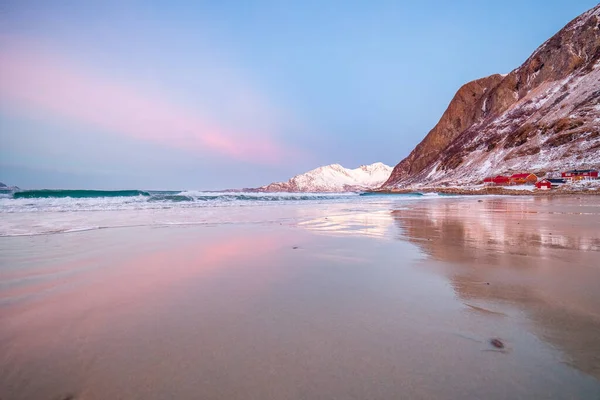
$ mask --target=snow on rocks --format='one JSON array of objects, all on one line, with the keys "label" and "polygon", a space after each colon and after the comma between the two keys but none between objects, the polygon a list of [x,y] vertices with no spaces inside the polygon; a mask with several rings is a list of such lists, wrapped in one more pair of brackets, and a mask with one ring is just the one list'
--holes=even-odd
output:
[{"label": "snow on rocks", "polygon": [[279,182],[258,188],[259,191],[310,192],[350,192],[378,188],[388,179],[392,171],[392,167],[386,165],[380,162],[368,165],[363,165],[354,169],[349,169],[345,168],[339,164],[333,164],[317,168],[303,174],[295,176],[286,182]]}]

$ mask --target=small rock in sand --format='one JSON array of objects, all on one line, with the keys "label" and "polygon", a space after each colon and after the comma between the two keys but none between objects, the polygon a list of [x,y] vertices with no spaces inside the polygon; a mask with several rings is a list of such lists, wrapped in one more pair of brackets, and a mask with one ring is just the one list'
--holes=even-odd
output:
[{"label": "small rock in sand", "polygon": [[75,400],[76,398],[77,397],[73,394],[65,394],[67,395],[57,397],[56,400]]},{"label": "small rock in sand", "polygon": [[494,347],[500,349],[504,349],[505,345],[504,344],[501,340],[497,338],[494,338],[490,340],[490,344]]}]

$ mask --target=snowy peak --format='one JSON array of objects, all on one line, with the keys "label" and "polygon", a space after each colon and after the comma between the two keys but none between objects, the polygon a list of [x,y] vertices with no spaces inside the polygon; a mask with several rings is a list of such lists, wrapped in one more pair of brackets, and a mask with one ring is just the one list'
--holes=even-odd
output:
[{"label": "snowy peak", "polygon": [[382,170],[387,171],[390,167],[380,162],[378,162],[368,165],[362,165],[358,168],[360,169],[367,172],[378,171]]},{"label": "snowy peak", "polygon": [[258,188],[259,191],[274,192],[346,192],[359,191],[376,188],[382,185],[390,176],[392,168],[380,162],[369,165],[363,165],[354,169],[349,169],[345,168],[339,164],[333,164],[316,168],[303,174],[295,176],[286,182],[273,183],[269,185]]}]

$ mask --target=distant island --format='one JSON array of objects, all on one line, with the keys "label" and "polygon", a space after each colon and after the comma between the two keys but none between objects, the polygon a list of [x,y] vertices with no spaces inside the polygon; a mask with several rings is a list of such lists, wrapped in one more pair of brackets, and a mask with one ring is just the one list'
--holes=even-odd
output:
[{"label": "distant island", "polygon": [[19,190],[19,187],[15,186],[9,186],[1,182],[0,183],[0,191],[7,192],[5,191],[10,191]]}]

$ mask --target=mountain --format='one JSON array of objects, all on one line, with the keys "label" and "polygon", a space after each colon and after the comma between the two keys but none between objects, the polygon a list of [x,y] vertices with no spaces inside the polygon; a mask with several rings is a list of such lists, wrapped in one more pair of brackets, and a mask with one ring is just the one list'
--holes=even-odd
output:
[{"label": "mountain", "polygon": [[254,190],[264,192],[344,192],[359,191],[376,188],[380,186],[389,178],[392,168],[382,163],[378,162],[370,165],[364,165],[354,169],[348,169],[338,164],[332,164],[327,166],[323,166],[302,174],[295,176],[286,182],[273,183]]},{"label": "mountain", "polygon": [[5,184],[1,182],[0,183],[0,192],[6,193],[7,192],[18,190],[19,190],[19,187],[15,186],[8,186]]},{"label": "mountain", "polygon": [[382,189],[427,186],[464,185],[479,182],[486,176],[525,171],[543,173],[571,168],[596,168],[600,166],[600,4],[572,21],[538,48],[521,66],[506,75],[497,74],[470,82],[460,88],[437,124],[406,158],[395,167]]}]

